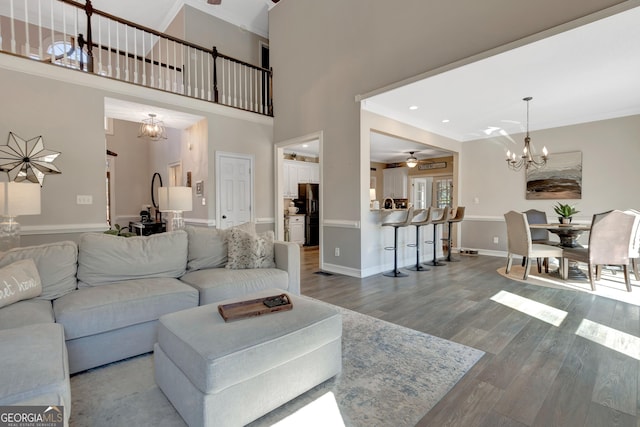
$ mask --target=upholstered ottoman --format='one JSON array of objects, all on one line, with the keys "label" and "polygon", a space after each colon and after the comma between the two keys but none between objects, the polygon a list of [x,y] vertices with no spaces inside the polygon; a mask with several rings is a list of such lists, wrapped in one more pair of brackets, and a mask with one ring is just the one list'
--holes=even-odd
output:
[{"label": "upholstered ottoman", "polygon": [[41,323],[0,331],[0,360],[2,364],[0,370],[0,405],[29,405],[64,406],[64,426],[68,425],[68,421],[71,410],[70,384],[68,364],[63,326],[53,323]]},{"label": "upholstered ottoman", "polygon": [[[158,341],[154,347],[155,381],[189,426],[239,426],[247,424],[337,374],[341,369],[341,346],[342,322],[340,313],[330,306],[309,298],[288,294],[294,307],[290,310],[225,322],[218,312],[218,304],[206,305],[161,316],[158,323]],[[251,294],[239,299],[223,301],[221,304],[280,294],[282,290],[274,289]]]}]

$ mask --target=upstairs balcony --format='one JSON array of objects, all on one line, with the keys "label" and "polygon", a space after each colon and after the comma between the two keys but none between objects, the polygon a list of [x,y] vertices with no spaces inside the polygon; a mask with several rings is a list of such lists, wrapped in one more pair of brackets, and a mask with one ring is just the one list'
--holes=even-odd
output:
[{"label": "upstairs balcony", "polygon": [[206,48],[131,22],[93,8],[91,0],[84,4],[70,0],[1,0],[0,5],[0,52],[23,57],[80,72],[90,73],[129,83],[219,104],[267,116],[273,116],[272,91],[272,70],[253,65],[218,52],[216,47]]}]

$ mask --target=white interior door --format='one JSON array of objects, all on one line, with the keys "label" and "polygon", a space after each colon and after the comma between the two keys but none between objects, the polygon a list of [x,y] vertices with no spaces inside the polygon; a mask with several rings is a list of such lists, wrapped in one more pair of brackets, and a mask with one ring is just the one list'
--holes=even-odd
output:
[{"label": "white interior door", "polygon": [[239,154],[227,153],[216,153],[216,169],[217,195],[216,212],[218,228],[227,228],[247,222],[252,221],[253,179],[252,173],[253,167],[253,157]]}]

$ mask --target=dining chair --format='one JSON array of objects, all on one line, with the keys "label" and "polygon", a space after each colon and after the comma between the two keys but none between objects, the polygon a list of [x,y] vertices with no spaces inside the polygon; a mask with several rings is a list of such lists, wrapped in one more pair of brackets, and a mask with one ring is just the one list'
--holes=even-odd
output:
[{"label": "dining chair", "polygon": [[632,269],[636,280],[640,280],[640,274],[638,266],[638,262],[640,261],[640,211],[632,209],[628,209],[623,212],[628,213],[635,215],[636,221],[632,231],[633,235],[633,238],[631,243],[629,255]]},{"label": "dining chair", "polygon": [[[546,212],[533,209],[529,209],[523,213],[527,216],[527,220],[529,224],[547,224],[548,222]],[[549,231],[545,229],[530,229],[532,242],[535,243],[553,245],[557,243],[549,239]],[[548,273],[549,263],[549,258],[544,258],[542,262],[545,268],[545,272]],[[541,261],[541,258],[537,258],[539,272],[541,269],[540,265]],[[522,261],[522,266],[525,266],[526,259],[524,257]]]},{"label": "dining chair", "polygon": [[[531,258],[543,258],[556,257],[560,259],[561,271],[564,263],[563,256],[563,248],[539,243],[533,243],[531,237],[531,232],[527,218],[524,213],[514,211],[510,211],[504,214],[507,227],[508,253],[506,272],[508,274],[511,269],[514,255],[518,255],[526,257],[523,280],[527,280],[531,266],[530,262]],[[538,271],[541,272],[540,265]]]},{"label": "dining chair", "polygon": [[562,267],[562,277],[566,278],[568,274],[568,260],[586,263],[588,267],[588,273],[591,289],[595,291],[595,281],[600,279],[601,267],[605,265],[622,266],[627,291],[632,292],[629,274],[630,251],[635,237],[634,225],[637,225],[636,215],[617,210],[593,215],[589,237],[588,247],[564,248],[565,261]]}]

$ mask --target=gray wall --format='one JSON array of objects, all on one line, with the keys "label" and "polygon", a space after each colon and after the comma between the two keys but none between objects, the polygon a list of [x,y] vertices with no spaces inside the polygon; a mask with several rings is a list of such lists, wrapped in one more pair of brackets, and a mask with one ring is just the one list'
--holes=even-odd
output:
[{"label": "gray wall", "polygon": [[[640,208],[640,195],[637,191],[637,184],[640,180],[640,169],[636,166],[640,160],[640,115],[531,132],[532,143],[538,146],[546,145],[551,154],[575,151],[582,151],[583,173],[582,200],[562,200],[563,203],[575,204],[580,213],[574,217],[574,221],[590,222],[593,214],[613,209]],[[545,211],[550,221],[557,221],[552,206],[558,200],[525,200],[525,171],[515,172],[508,170],[504,163],[505,141],[493,138],[463,143],[464,156],[460,166],[462,186],[461,205],[467,206],[466,216],[469,220],[463,228],[462,247],[506,251],[506,228],[503,221],[503,214],[510,210],[522,211],[533,209]],[[522,142],[525,134],[512,136],[515,141]],[[493,244],[493,236],[499,236],[499,244]]]},{"label": "gray wall", "polygon": [[[322,160],[323,175],[324,197],[324,221],[359,221],[367,204],[366,189],[368,185],[368,150],[363,149],[360,134],[360,109],[355,97],[495,48],[623,2],[614,0],[568,1],[541,0],[536,2],[497,0],[489,2],[440,0],[436,1],[410,0],[391,2],[384,0],[324,0],[297,0],[283,3],[270,11],[271,62],[274,69],[275,116],[274,125],[274,140],[280,142],[323,130],[324,156]],[[334,242],[338,233],[326,232],[324,244],[331,248],[341,243],[343,252],[362,254],[360,230],[353,230],[349,235],[348,247],[344,248],[344,242]],[[362,268],[362,255],[359,265],[346,265],[345,258],[330,260],[336,264],[351,268]]]},{"label": "gray wall", "polygon": [[254,65],[259,65],[259,42],[262,41],[268,44],[268,41],[262,37],[213,16],[205,14],[194,8],[186,5],[183,9],[184,29],[184,39],[207,48],[217,47],[218,51],[224,54]]},{"label": "gray wall", "polygon": [[[26,140],[42,134],[46,148],[62,152],[55,163],[63,174],[46,176],[42,190],[42,214],[20,217],[19,221],[23,226],[23,245],[67,239],[77,239],[80,232],[107,230],[106,218],[105,175],[106,148],[104,126],[104,98],[109,97],[186,113],[203,117],[203,121],[173,139],[180,143],[176,149],[183,162],[183,174],[192,169],[194,181],[204,179],[208,205],[184,216],[189,219],[192,215],[211,226],[215,210],[214,156],[216,151],[251,154],[255,155],[255,216],[262,229],[273,228],[273,172],[272,119],[266,117],[176,95],[144,88],[7,55],[0,55],[0,90],[7,100],[0,105],[0,137],[6,138],[10,130]],[[93,205],[76,205],[76,195],[93,195]],[[157,162],[174,161],[175,154],[170,160],[156,154],[150,156]],[[146,198],[146,192],[142,188],[134,200]],[[190,140],[194,142],[194,150],[188,151],[187,144]],[[126,137],[132,144],[140,144],[139,139]],[[150,168],[147,173],[150,187]],[[136,152],[135,157],[144,155]]]}]

